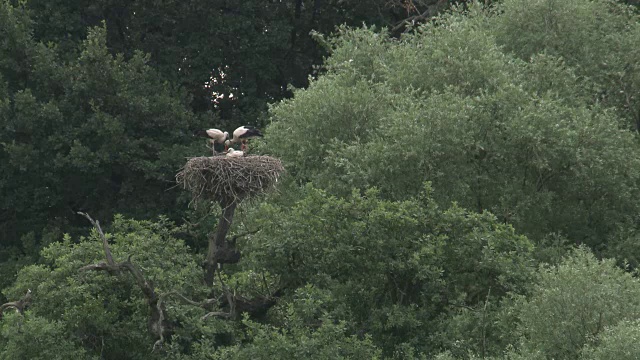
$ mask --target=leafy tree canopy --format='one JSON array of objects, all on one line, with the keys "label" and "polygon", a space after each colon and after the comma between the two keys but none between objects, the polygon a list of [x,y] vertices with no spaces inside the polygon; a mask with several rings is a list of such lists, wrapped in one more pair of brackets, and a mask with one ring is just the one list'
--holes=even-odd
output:
[{"label": "leafy tree canopy", "polygon": [[[485,10],[478,5],[443,16],[397,41],[371,29],[343,29],[341,36],[332,41],[333,51],[326,63],[326,73],[306,89],[297,91],[293,100],[284,101],[272,108],[273,122],[268,131],[269,150],[283,158],[300,181],[311,181],[335,194],[346,195],[352,187],[376,186],[387,199],[403,199],[417,193],[424,181],[431,181],[436,190],[435,197],[445,205],[455,200],[463,206],[480,212],[488,210],[538,241],[553,233],[560,233],[574,242],[599,246],[625,217],[638,211],[636,199],[627,195],[636,191],[640,179],[637,143],[618,107],[611,103],[598,100],[595,85],[615,93],[620,82],[595,79],[597,70],[586,76],[586,62],[592,61],[590,54],[572,53],[573,59],[541,47],[522,59],[501,44],[504,38],[497,23],[517,22],[507,15],[518,1],[508,1],[492,10]],[[597,28],[599,32],[607,31],[610,36],[633,41],[639,38],[632,30],[637,27],[637,19],[616,4],[597,5],[593,2],[570,2],[562,6],[573,6],[576,11],[554,12],[555,20],[592,22],[589,13],[607,10],[608,21],[616,22],[616,26]],[[625,49],[607,51],[610,56],[628,56]],[[591,43],[588,34],[570,41]],[[539,21],[533,17],[519,18],[518,23]],[[640,56],[627,60],[632,67],[639,63]],[[279,141],[282,134],[295,141]]]},{"label": "leafy tree canopy", "polygon": [[[19,247],[15,250],[0,250],[14,254],[26,251],[30,257],[36,255],[38,246],[59,239],[63,233],[85,224],[73,211],[83,210],[102,217],[115,211],[138,217],[152,217],[162,213],[175,217],[178,191],[170,191],[173,176],[185,157],[200,150],[192,140],[190,130],[202,123],[186,108],[187,98],[183,92],[169,83],[159,81],[157,72],[148,65],[148,56],[138,51],[128,61],[121,55],[111,55],[106,48],[106,28],[102,27],[93,28],[81,46],[78,58],[63,60],[57,48],[35,41],[31,35],[31,21],[23,9],[2,1],[0,5],[0,33],[6,34],[0,44],[0,156],[0,228],[1,248]],[[27,249],[35,238],[35,248]],[[12,278],[3,276],[2,283]]]},{"label": "leafy tree canopy", "polygon": [[[165,191],[184,157],[200,153],[189,132],[205,120],[192,112],[198,101],[210,102],[212,93],[244,92],[246,102],[280,98],[292,76],[279,73],[284,67],[301,68],[295,53],[305,27],[278,22],[281,14],[320,19],[323,7],[302,8],[303,2],[243,3],[237,10],[220,3],[133,3],[120,14],[105,3],[50,7],[44,2],[17,4],[4,0],[0,10],[0,92],[0,214],[0,233],[10,240],[2,243],[0,275],[6,284],[3,293],[11,301],[0,305],[0,359],[34,358],[183,359],[311,358],[316,359],[519,359],[628,357],[635,352],[640,285],[633,273],[615,265],[629,256],[634,267],[640,257],[636,244],[640,155],[636,138],[638,18],[629,8],[609,1],[508,0],[488,6],[472,3],[437,17],[402,36],[370,26],[338,29],[338,35],[322,42],[332,52],[308,88],[294,90],[294,98],[272,105],[266,139],[251,150],[281,156],[290,174],[279,183],[280,192],[240,206],[231,231],[241,261],[216,269],[213,287],[204,286],[197,235],[208,230],[207,209],[189,214],[177,192]],[[90,236],[61,235],[75,225],[70,214],[80,208],[101,219],[120,210],[104,235],[95,230]],[[220,20],[202,33],[188,30],[203,23],[201,15]],[[167,219],[183,216],[195,222],[178,227]],[[342,9],[361,9],[363,2],[341,1]],[[267,55],[286,48],[288,52],[271,64]],[[106,17],[106,25],[93,26],[84,34],[86,23]],[[225,67],[210,69],[212,55]],[[179,46],[158,50],[168,39]],[[255,35],[234,43],[242,31]],[[194,89],[207,93],[193,103]],[[224,45],[212,52],[204,42]],[[157,221],[132,220],[160,215]],[[401,2],[426,7],[426,1]],[[55,22],[69,17],[68,28]],[[202,74],[213,82],[203,88]],[[588,245],[568,251],[575,242]],[[593,254],[615,257],[602,261]]]},{"label": "leafy tree canopy", "polygon": [[[620,337],[619,332],[622,328],[637,333],[637,326],[629,322],[637,318],[640,308],[638,297],[640,290],[639,280],[616,266],[613,260],[598,261],[587,249],[581,248],[576,250],[559,265],[541,269],[531,296],[521,300],[518,306],[520,322],[519,328],[523,338],[523,347],[527,352],[543,354],[548,358],[578,359],[584,346],[588,344],[592,347],[592,355],[596,358],[605,351],[624,353],[629,347],[628,338]],[[602,336],[602,347],[596,347]]]},{"label": "leafy tree canopy", "polygon": [[[318,359],[367,357],[415,350],[428,353],[432,344],[426,341],[439,326],[437,314],[447,313],[463,306],[475,307],[490,299],[497,302],[509,291],[523,292],[533,275],[532,244],[508,225],[499,224],[493,216],[474,214],[455,207],[445,211],[439,209],[426,190],[420,198],[401,201],[382,200],[374,190],[340,200],[308,185],[292,209],[266,204],[257,207],[249,217],[272,219],[251,225],[263,228],[239,244],[246,257],[239,268],[221,272],[212,294],[221,294],[226,286],[248,299],[257,299],[266,294],[280,293],[281,298],[273,308],[260,317],[256,314],[240,323],[204,317],[205,308],[197,305],[208,297],[199,265],[203,258],[191,251],[173,235],[177,230],[164,220],[157,223],[130,221],[117,216],[107,237],[116,262],[128,258],[139,267],[162,301],[174,330],[166,355],[213,352],[220,347],[219,358],[276,357],[286,353],[315,354]],[[5,331],[0,343],[19,347],[20,335],[13,335],[11,331],[18,321],[47,322],[73,351],[85,351],[90,355],[109,354],[109,358],[131,358],[149,353],[153,341],[145,330],[150,308],[131,275],[80,270],[87,265],[99,263],[105,256],[96,232],[91,237],[75,242],[68,237],[62,242],[52,244],[41,252],[45,262],[21,269],[15,284],[5,292],[9,298],[18,298],[31,288],[34,298],[25,318],[1,322]],[[228,311],[222,295],[215,295],[210,310]]]}]

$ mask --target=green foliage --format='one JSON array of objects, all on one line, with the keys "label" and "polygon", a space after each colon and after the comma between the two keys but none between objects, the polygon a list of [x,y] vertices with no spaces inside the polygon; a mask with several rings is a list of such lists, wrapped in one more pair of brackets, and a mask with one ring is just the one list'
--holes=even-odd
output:
[{"label": "green foliage", "polygon": [[51,321],[44,318],[29,314],[25,317],[15,314],[7,314],[0,323],[0,360],[12,360],[31,359],[35,360],[68,359],[98,359],[97,356],[91,357],[80,347],[78,342],[71,340],[66,336],[64,323],[57,321]]},{"label": "green foliage", "polygon": [[603,256],[614,257],[618,260],[619,265],[623,265],[632,269],[638,269],[640,265],[640,244],[638,241],[640,234],[637,227],[637,222],[633,217],[629,217],[625,222],[619,225],[617,230],[608,240],[605,248],[602,249]]},{"label": "green foliage", "polygon": [[[312,358],[317,359],[591,359],[636,358],[640,302],[638,280],[615,263],[638,265],[636,193],[640,184],[640,151],[633,129],[639,125],[640,29],[637,14],[612,1],[507,0],[486,7],[475,1],[455,8],[400,36],[372,24],[394,24],[414,12],[434,14],[441,1],[239,2],[131,2],[115,10],[110,2],[4,1],[0,3],[0,283],[6,301],[17,300],[30,288],[34,299],[23,315],[8,311],[0,322],[0,359],[43,358],[170,359]],[[309,88],[292,90],[294,97],[271,106],[271,125],[253,151],[281,157],[290,173],[279,183],[280,191],[239,207],[232,230],[242,254],[240,263],[219,268],[213,288],[202,286],[202,242],[190,247],[176,237],[210,231],[219,209],[181,210],[187,196],[166,191],[184,157],[202,154],[189,134],[215,112],[221,128],[232,128],[238,121],[261,122],[264,103],[291,96],[288,86],[303,87],[310,78]],[[105,260],[97,232],[84,239],[62,234],[86,223],[72,212],[83,208],[99,219],[115,212],[146,219],[165,213],[157,222],[128,220],[116,215],[107,235],[116,261],[132,260],[157,293],[171,331],[160,350],[149,330],[149,304],[132,275],[79,269]],[[338,28],[335,36],[323,38],[338,23],[359,23],[370,20],[362,29]],[[577,242],[615,259],[599,260],[585,247],[570,251]],[[189,218],[191,227],[175,227],[167,218]],[[307,77],[326,49],[331,55]],[[308,33],[312,28],[321,45],[311,45]]]},{"label": "green foliage", "polygon": [[248,336],[251,342],[219,351],[213,359],[282,359],[286,358],[327,360],[336,359],[381,359],[381,353],[373,344],[370,338],[359,339],[355,336],[347,336],[348,327],[345,323],[334,320],[329,317],[322,317],[316,320],[315,324],[303,324],[300,315],[293,310],[294,303],[288,312],[286,320],[289,324],[284,330],[254,322],[246,318],[243,321],[243,325],[247,327]]},{"label": "green foliage", "polygon": [[[496,33],[501,42],[509,51],[513,51],[525,58],[544,51],[570,59],[574,63],[588,61],[596,62],[596,59],[587,60],[597,54],[596,49],[605,45],[607,35],[620,31],[625,31],[631,16],[623,7],[611,1],[590,1],[572,0],[568,1],[540,0],[526,2],[518,0],[510,0],[504,2],[498,10],[505,11],[495,21]],[[600,21],[592,21],[594,16]]]},{"label": "green foliage", "polygon": [[587,78],[593,90],[593,101],[616,107],[620,114],[637,130],[640,123],[640,98],[636,95],[640,89],[639,66],[639,56],[637,44],[640,38],[640,27],[637,14],[633,12],[632,8],[613,1],[551,0],[538,0],[532,1],[510,0],[505,2],[499,7],[500,15],[493,18],[491,24],[495,31],[497,41],[508,51],[525,60],[539,53],[543,53],[564,58],[568,64],[574,67],[580,76]]},{"label": "green foliage", "polygon": [[[297,92],[295,101],[284,101],[272,110],[275,116],[281,116],[287,120],[274,122],[268,129],[271,134],[287,134],[288,141],[283,141],[277,136],[277,147],[273,145],[276,140],[267,139],[267,144],[271,144],[271,150],[279,155],[284,152],[288,153],[286,160],[290,162],[294,174],[301,180],[307,179],[318,173],[327,170],[323,160],[337,143],[356,143],[365,142],[373,136],[375,130],[380,126],[390,104],[388,97],[379,89],[372,87],[365,81],[355,81],[349,75],[336,77],[326,76],[313,83],[308,90]],[[327,174],[326,181],[336,181],[335,177],[330,180]],[[336,91],[337,86],[346,91]]]},{"label": "green foliage", "polygon": [[[33,255],[26,255],[16,247],[0,247],[0,259],[3,259],[0,263],[0,283],[0,290],[10,285],[13,281],[18,271],[24,266],[36,263]],[[32,248],[24,251],[29,254],[37,254],[38,250]],[[7,300],[3,293],[0,292],[0,303],[5,303]],[[30,236],[24,236],[22,240],[27,240]],[[35,240],[32,232],[30,237]]]},{"label": "green foliage", "polygon": [[635,359],[640,352],[640,345],[638,341],[640,337],[640,324],[637,319],[629,321],[622,321],[615,325],[607,327],[598,338],[597,345],[589,347],[582,352],[583,359],[596,360],[612,359],[629,360]]},{"label": "green foliage", "polygon": [[[221,0],[184,2],[178,1],[153,2],[137,0],[121,4],[116,8],[107,0],[69,2],[58,0],[30,0],[24,4],[34,23],[33,31],[35,39],[46,44],[55,43],[65,58],[74,58],[77,54],[77,46],[87,35],[87,29],[97,26],[103,21],[107,24],[107,44],[112,54],[123,53],[128,60],[138,49],[151,55],[151,65],[159,72],[160,80],[183,85],[192,98],[191,106],[197,113],[213,110],[220,114],[224,124],[232,128],[250,122],[259,122],[266,109],[266,103],[288,97],[287,83],[299,87],[306,86],[313,66],[319,64],[326,53],[308,34],[313,30],[326,34],[333,32],[337,25],[344,24],[359,26],[363,23],[393,25],[419,9],[393,1],[375,0],[364,3],[356,0],[316,2],[307,4],[301,0],[268,2],[252,0],[230,3]],[[418,6],[421,13],[434,5],[432,0],[414,0],[411,6]]]},{"label": "green foliage", "polygon": [[[0,74],[8,83],[12,90],[19,86],[24,81],[23,77],[28,70],[29,66],[28,58],[32,43],[31,36],[31,20],[28,16],[24,8],[11,6],[8,0],[3,0],[0,4],[0,30],[3,40],[0,44]],[[7,98],[4,96],[0,96],[0,101]]]},{"label": "green foliage", "polygon": [[453,358],[466,359],[487,358],[493,356],[499,358],[510,345],[518,343],[518,334],[513,330],[519,320],[511,310],[513,301],[511,297],[497,299],[488,295],[484,302],[471,307],[456,306],[452,308],[449,312],[442,315],[439,331],[433,335],[433,340],[439,349],[447,349],[447,354]]},{"label": "green foliage", "polygon": [[[17,299],[29,288],[33,291],[33,299],[26,316],[26,323],[36,321],[53,324],[40,330],[35,324],[29,335],[36,338],[47,336],[47,332],[51,332],[65,344],[76,344],[90,355],[101,355],[111,359],[121,359],[148,358],[154,340],[149,336],[146,326],[149,316],[149,305],[130,273],[113,274],[88,270],[80,271],[83,266],[106,261],[101,241],[95,230],[90,237],[75,243],[67,236],[63,242],[53,243],[41,252],[45,264],[27,266],[20,271],[14,285],[5,292],[8,298]],[[164,302],[172,321],[189,323],[186,333],[177,332],[176,339],[184,339],[201,333],[203,309],[183,302],[176,294],[195,299],[203,299],[206,293],[200,282],[201,270],[198,264],[198,257],[194,257],[182,241],[176,239],[173,234],[177,229],[170,223],[163,219],[156,223],[125,220],[119,216],[114,219],[112,234],[107,234],[115,262],[125,261],[129,258],[141,271]],[[13,339],[9,331],[15,324],[2,322],[7,329],[1,341],[19,344],[20,338]],[[216,328],[215,321],[205,333],[225,332],[225,325]],[[9,349],[4,349],[2,357],[12,355]]]},{"label": "green foliage", "polygon": [[106,48],[106,29],[102,27],[92,29],[83,44],[78,59],[62,60],[55,48],[35,42],[29,34],[28,26],[17,21],[20,10],[3,1],[2,14],[9,19],[0,26],[10,27],[7,40],[11,51],[3,59],[25,65],[23,70],[2,70],[8,92],[0,101],[0,157],[3,167],[0,177],[0,234],[5,240],[2,245],[20,247],[19,240],[25,233],[34,232],[40,245],[51,234],[59,238],[61,231],[73,231],[82,221],[73,211],[91,209],[93,216],[106,217],[116,211],[145,218],[164,213],[175,216],[176,192],[166,192],[170,187],[169,183],[186,155],[196,153],[189,129],[198,122],[186,107],[187,100],[183,93],[168,83],[158,82],[158,74],[148,65],[149,57],[139,52],[126,61],[122,55],[112,56]]},{"label": "green foliage", "polygon": [[509,291],[522,292],[532,275],[531,261],[532,245],[526,238],[515,234],[510,226],[499,224],[491,214],[474,214],[455,206],[446,211],[440,210],[430,196],[430,189],[425,190],[420,197],[402,201],[382,200],[378,191],[355,192],[346,198],[333,197],[308,185],[298,196],[299,200],[292,204],[263,203],[248,216],[247,223],[262,229],[242,243],[245,268],[279,275],[280,287],[295,288],[310,284],[331,293],[327,311],[340,319],[347,319],[351,332],[371,334],[375,344],[391,354],[405,342],[424,351],[429,351],[429,344],[425,342],[436,325],[434,315],[457,306],[476,306],[489,297],[496,300]]},{"label": "green foliage", "polygon": [[593,82],[583,74],[580,65],[562,59],[555,54],[535,53],[523,60],[504,52],[494,22],[509,21],[485,11],[476,4],[465,13],[458,11],[423,26],[415,33],[396,40],[368,29],[342,30],[340,38],[333,41],[334,50],[327,62],[327,74],[311,84],[308,89],[297,91],[293,100],[283,102],[272,108],[274,122],[268,129],[267,140],[272,146],[283,132],[291,139],[305,139],[301,141],[278,142],[271,150],[285,161],[300,181],[312,180],[317,186],[340,196],[346,196],[353,188],[378,187],[385,198],[401,200],[416,195],[425,181],[431,181],[436,191],[434,196],[442,205],[456,201],[464,207],[480,212],[488,210],[538,242],[555,232],[573,241],[597,247],[612,234],[627,215],[639,211],[635,200],[625,195],[636,191],[640,177],[640,159],[633,134],[621,128],[623,122],[617,115],[617,110],[593,102]]},{"label": "green foliage", "polygon": [[[586,248],[580,248],[558,265],[541,269],[530,296],[522,299],[516,307],[520,323],[519,330],[523,337],[523,348],[528,352],[540,352],[549,358],[578,359],[583,346],[594,343],[603,335],[603,345],[612,347],[593,350],[604,355],[604,351],[618,349],[624,353],[624,339],[616,339],[616,330],[605,332],[606,327],[617,326],[621,321],[636,319],[640,314],[640,284],[632,275],[617,267],[613,260],[597,260]],[[621,326],[629,328],[629,324]]]}]

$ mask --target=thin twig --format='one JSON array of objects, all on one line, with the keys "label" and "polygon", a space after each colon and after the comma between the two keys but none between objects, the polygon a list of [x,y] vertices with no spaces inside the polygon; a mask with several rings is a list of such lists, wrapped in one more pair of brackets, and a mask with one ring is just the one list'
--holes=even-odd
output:
[{"label": "thin twig", "polygon": [[270,290],[263,271],[261,274],[262,276],[263,283],[265,287],[267,292],[267,296],[271,296],[271,292]]}]

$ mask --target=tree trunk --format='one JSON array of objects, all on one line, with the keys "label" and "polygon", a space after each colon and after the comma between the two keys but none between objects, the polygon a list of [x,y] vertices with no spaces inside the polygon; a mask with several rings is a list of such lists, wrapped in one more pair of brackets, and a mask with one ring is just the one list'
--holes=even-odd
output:
[{"label": "tree trunk", "polygon": [[237,263],[240,258],[240,253],[235,249],[235,245],[226,241],[226,236],[230,228],[238,201],[230,200],[220,202],[223,210],[218,223],[217,229],[214,235],[209,238],[209,244],[207,256],[205,264],[205,281],[208,286],[212,286],[216,267],[220,264],[225,263]]}]

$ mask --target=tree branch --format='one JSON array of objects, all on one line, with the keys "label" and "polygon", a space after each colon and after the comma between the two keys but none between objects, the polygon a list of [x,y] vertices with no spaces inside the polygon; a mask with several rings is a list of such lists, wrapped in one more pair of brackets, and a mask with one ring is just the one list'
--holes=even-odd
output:
[{"label": "tree branch", "polygon": [[135,264],[131,262],[131,255],[125,262],[116,263],[113,259],[108,243],[107,239],[98,222],[93,220],[88,214],[78,213],[88,219],[96,229],[102,240],[107,263],[103,262],[96,264],[87,265],[79,269],[79,271],[87,271],[91,270],[100,271],[108,271],[112,274],[118,274],[124,270],[131,273],[146,299],[150,309],[151,314],[148,323],[148,330],[154,337],[158,339],[154,344],[153,349],[161,347],[167,336],[172,333],[172,324],[167,321],[166,311],[162,301],[157,295],[152,283],[148,282],[141,271]]},{"label": "tree branch", "polygon": [[201,320],[206,320],[207,318],[215,316],[215,317],[219,317],[228,319],[232,317],[232,314],[225,312],[210,312],[202,316]]},{"label": "tree branch", "polygon": [[10,308],[14,308],[18,313],[23,314],[26,307],[30,304],[31,300],[31,290],[28,290],[27,292],[20,300],[12,302],[8,302],[4,304],[0,305],[0,320],[2,320],[3,315],[4,311]]},{"label": "tree branch", "polygon": [[208,286],[212,286],[216,270],[219,264],[226,263],[237,263],[240,258],[240,253],[230,242],[226,240],[226,236],[231,225],[236,208],[238,204],[235,199],[229,199],[220,202],[223,211],[219,219],[218,226],[214,235],[209,237],[209,243],[207,255],[205,263],[205,282]]},{"label": "tree branch", "polygon": [[174,295],[178,297],[188,304],[199,307],[204,307],[211,304],[217,303],[220,302],[216,299],[207,299],[201,302],[197,302],[192,300],[177,292],[173,291],[172,291],[165,294],[161,295],[162,299],[168,298],[170,296]]},{"label": "tree branch", "polygon": [[[427,9],[420,14],[418,10],[412,2],[408,4],[410,4],[413,10],[419,14],[405,18],[392,27],[389,32],[392,37],[398,37],[409,27],[417,25],[419,23],[426,22],[438,14],[442,9],[446,8],[447,4],[447,0],[438,0],[435,4],[427,6]],[[409,8],[407,13],[410,13]]]},{"label": "tree branch", "polygon": [[99,235],[103,242],[103,248],[105,252],[105,256],[108,264],[113,266],[115,263],[113,259],[112,255],[108,246],[108,241],[101,228],[99,222],[93,219],[86,213],[80,212],[76,213],[84,217],[89,220],[96,230],[98,231]]},{"label": "tree branch", "polygon": [[260,230],[261,229],[256,229],[258,230],[249,231],[239,234],[235,235],[229,240],[227,242],[233,245],[235,245],[237,240],[242,237],[255,234],[259,232]]}]

